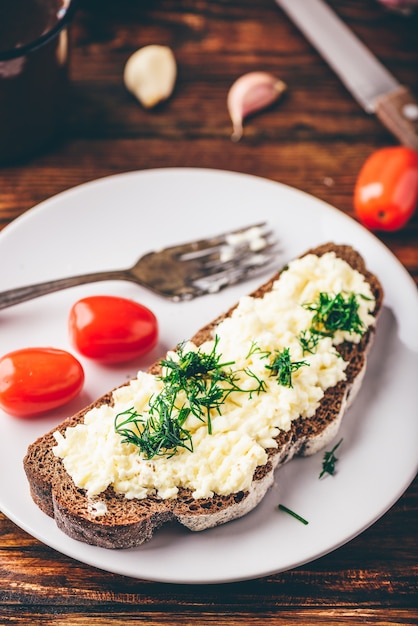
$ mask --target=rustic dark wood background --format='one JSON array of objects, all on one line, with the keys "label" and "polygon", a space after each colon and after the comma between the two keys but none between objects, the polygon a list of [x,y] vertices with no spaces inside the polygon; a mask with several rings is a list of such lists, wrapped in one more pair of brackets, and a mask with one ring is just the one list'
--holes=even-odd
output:
[{"label": "rustic dark wood background", "polygon": [[[54,148],[21,165],[0,168],[0,228],[42,200],[75,185],[110,174],[157,167],[194,166],[225,169],[262,176],[297,187],[328,202],[351,216],[354,183],[361,165],[374,149],[396,143],[375,118],[364,113],[332,72],[271,0],[82,0],[72,29],[71,108],[67,136]],[[417,591],[417,525],[418,483],[417,479],[389,512],[361,535],[334,552],[303,567],[258,580],[224,585],[182,586],[134,580],[87,567],[37,542],[0,513],[0,624],[42,625],[143,624],[158,626],[168,623],[186,625],[193,623],[222,625],[307,624],[418,624]],[[418,96],[418,16],[398,16],[383,10],[376,0],[329,0],[331,4],[387,67]],[[144,111],[126,91],[121,80],[124,64],[131,53],[139,47],[151,43],[167,44],[174,50],[180,71],[173,98],[153,112]],[[247,120],[244,139],[238,145],[230,140],[231,126],[226,107],[226,94],[233,81],[244,72],[261,69],[271,71],[287,83],[289,89],[284,99],[270,110]],[[418,282],[418,213],[402,231],[378,235]]]}]

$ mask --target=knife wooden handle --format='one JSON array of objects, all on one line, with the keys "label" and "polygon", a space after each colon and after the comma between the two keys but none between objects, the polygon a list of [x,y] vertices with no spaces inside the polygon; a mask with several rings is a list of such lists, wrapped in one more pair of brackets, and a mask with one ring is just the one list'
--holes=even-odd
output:
[{"label": "knife wooden handle", "polygon": [[377,116],[381,121],[401,142],[401,143],[418,151],[418,103],[410,91],[403,86],[398,89],[379,98],[375,104],[375,112]]}]

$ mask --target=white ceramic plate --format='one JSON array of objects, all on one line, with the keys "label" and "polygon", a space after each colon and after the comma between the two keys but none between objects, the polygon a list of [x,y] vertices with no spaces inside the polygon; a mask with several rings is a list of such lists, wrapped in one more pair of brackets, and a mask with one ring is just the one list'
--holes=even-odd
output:
[{"label": "white ceramic plate", "polygon": [[[308,458],[295,459],[277,472],[274,486],[256,510],[240,520],[198,534],[179,528],[162,528],[149,543],[136,549],[113,551],[82,544],[67,537],[32,502],[21,463],[28,444],[66,417],[128,378],[223,311],[267,277],[262,277],[222,292],[187,303],[173,304],[127,282],[108,282],[78,287],[0,311],[0,353],[28,346],[52,346],[70,350],[66,327],[69,308],[80,297],[102,292],[140,300],[157,314],[161,328],[160,346],[148,358],[128,366],[105,367],[83,360],[87,381],[82,395],[53,415],[27,421],[0,414],[0,506],[4,513],[27,532],[60,552],[98,568],[136,578],[177,583],[212,583],[250,579],[293,568],[334,550],[364,530],[385,513],[411,483],[417,471],[418,411],[418,294],[412,279],[391,253],[371,234],[338,210],[306,194],[274,182],[235,173],[194,169],[170,169],[128,173],[92,182],[59,194],[22,215],[0,234],[0,290],[72,274],[128,266],[147,250],[267,219],[281,241],[278,267],[312,246],[329,241],[354,245],[364,256],[371,270],[378,274],[385,289],[385,303],[365,380],[357,400],[344,418],[338,438],[343,437],[336,474],[319,481],[323,452]],[[307,527],[276,508],[280,502],[309,520]]]}]

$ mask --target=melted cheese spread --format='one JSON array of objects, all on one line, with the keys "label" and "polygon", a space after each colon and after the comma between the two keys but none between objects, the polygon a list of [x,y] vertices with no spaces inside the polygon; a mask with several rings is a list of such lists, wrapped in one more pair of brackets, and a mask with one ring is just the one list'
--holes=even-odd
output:
[{"label": "melted cheese spread", "polygon": [[[148,414],[150,399],[160,392],[163,384],[159,378],[141,371],[129,384],[114,391],[114,406],[103,405],[87,411],[83,423],[66,429],[64,435],[56,431],[54,454],[61,459],[77,487],[85,489],[89,497],[95,497],[110,486],[127,497],[140,499],[155,494],[164,499],[176,497],[179,487],[189,488],[196,499],[211,497],[214,493],[226,495],[250,488],[255,469],[267,462],[267,449],[278,447],[275,438],[281,430],[287,431],[295,418],[313,416],[326,389],[345,379],[346,362],[338,355],[333,345],[344,341],[359,342],[360,335],[339,331],[332,337],[321,338],[314,353],[303,353],[297,336],[311,327],[312,311],[301,305],[317,301],[320,291],[335,295],[341,292],[365,296],[357,298],[359,316],[366,328],[374,323],[374,317],[369,312],[375,308],[373,294],[363,276],[331,252],[320,257],[309,255],[292,262],[263,298],[243,297],[231,316],[220,323],[216,329],[218,339],[217,352],[222,355],[221,361],[234,361],[234,370],[251,370],[253,377],[241,375],[240,386],[249,390],[254,388],[254,375],[264,381],[265,393],[231,393],[222,406],[221,415],[214,411],[211,417],[212,433],[208,433],[208,425],[190,414],[183,426],[192,434],[193,452],[180,447],[172,457],[158,456],[147,459],[134,444],[124,443],[114,427],[116,415],[133,407],[144,419]],[[306,364],[292,373],[292,386],[282,386],[266,369],[266,352],[280,351],[289,348],[292,362],[304,360]],[[214,341],[208,341],[198,349],[209,354],[213,350]],[[198,350],[192,343],[187,343],[187,350]]]}]

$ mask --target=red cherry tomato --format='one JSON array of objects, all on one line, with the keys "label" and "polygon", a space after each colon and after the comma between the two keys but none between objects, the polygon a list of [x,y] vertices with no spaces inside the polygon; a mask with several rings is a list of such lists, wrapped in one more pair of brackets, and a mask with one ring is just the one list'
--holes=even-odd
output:
[{"label": "red cherry tomato", "polygon": [[372,230],[378,230],[393,231],[402,228],[412,216],[418,204],[418,152],[403,146],[384,148],[376,151],[366,160],[359,174],[354,191],[354,206],[357,217],[366,227]]},{"label": "red cherry tomato", "polygon": [[13,351],[3,356],[0,360],[0,405],[3,410],[11,415],[23,417],[38,415],[63,405],[75,397],[82,389],[84,382],[84,372],[82,366],[74,356],[67,352],[59,349],[34,347]]},{"label": "red cherry tomato", "polygon": [[90,296],[76,302],[71,309],[69,317],[69,331],[71,340],[76,349],[84,356],[105,363],[114,363],[128,361],[143,355],[152,349],[156,345],[158,337],[158,327],[156,317],[148,308],[131,300],[113,296]]}]

